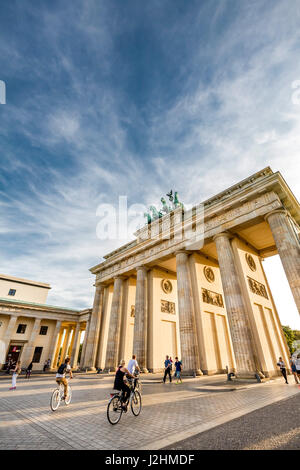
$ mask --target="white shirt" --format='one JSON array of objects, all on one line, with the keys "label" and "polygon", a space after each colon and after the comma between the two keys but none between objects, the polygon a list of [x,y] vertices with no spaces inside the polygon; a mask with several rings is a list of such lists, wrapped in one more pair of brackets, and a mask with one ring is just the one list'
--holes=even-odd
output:
[{"label": "white shirt", "polygon": [[129,372],[133,375],[135,371],[135,370],[138,365],[137,361],[135,359],[131,359],[128,364],[127,368]]},{"label": "white shirt", "polygon": [[296,367],[297,371],[300,370],[300,358],[296,358],[298,359],[295,359],[294,363]]},{"label": "white shirt", "polygon": [[56,374],[56,378],[65,378],[66,373],[71,370],[71,366],[68,364],[66,368],[66,372],[63,374],[56,373],[58,374]]}]

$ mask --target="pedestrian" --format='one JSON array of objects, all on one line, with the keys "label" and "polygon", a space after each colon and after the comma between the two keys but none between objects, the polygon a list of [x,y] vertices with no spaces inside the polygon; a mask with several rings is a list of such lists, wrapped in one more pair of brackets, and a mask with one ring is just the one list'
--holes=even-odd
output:
[{"label": "pedestrian", "polygon": [[48,361],[46,360],[45,360],[43,368],[43,372],[46,372],[47,366]]},{"label": "pedestrian", "polygon": [[296,359],[295,360],[295,364],[297,376],[300,381],[300,354],[298,354]]},{"label": "pedestrian", "polygon": [[178,357],[175,357],[175,372],[176,384],[179,384],[179,379],[181,384],[182,382],[181,375],[182,367],[182,363],[183,362],[179,361]]},{"label": "pedestrian", "polygon": [[50,368],[51,363],[51,359],[49,358],[47,362],[47,370],[51,369]]},{"label": "pedestrian", "polygon": [[13,366],[13,362],[9,354],[8,362],[7,363],[6,374],[9,374],[10,372],[10,370]]},{"label": "pedestrian", "polygon": [[296,362],[296,358],[293,358],[291,355],[290,360],[290,364],[292,373],[293,373],[296,384],[299,384],[298,376],[297,375]]},{"label": "pedestrian", "polygon": [[25,378],[29,378],[28,379],[30,378],[33,366],[33,362],[31,360],[31,362],[28,366],[26,370],[26,374]]},{"label": "pedestrian", "polygon": [[17,377],[21,372],[21,362],[19,361],[18,360],[14,369],[13,368],[12,383],[12,387],[8,390],[14,390],[16,389],[16,385]]},{"label": "pedestrian", "polygon": [[163,382],[164,383],[166,382],[166,378],[168,374],[169,376],[169,380],[171,384],[172,380],[171,373],[172,368],[172,364],[170,360],[168,355],[166,355],[166,360],[164,362],[164,366],[165,368]]},{"label": "pedestrian", "polygon": [[278,361],[277,366],[279,366],[282,374],[285,380],[285,383],[288,384],[286,371],[286,367],[284,362],[283,361],[282,357],[279,357],[279,363]]}]

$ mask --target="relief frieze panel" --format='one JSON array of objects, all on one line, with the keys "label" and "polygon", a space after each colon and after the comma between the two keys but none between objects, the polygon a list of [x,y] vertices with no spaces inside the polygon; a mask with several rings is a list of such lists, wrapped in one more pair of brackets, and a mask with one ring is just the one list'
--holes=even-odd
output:
[{"label": "relief frieze panel", "polygon": [[252,292],[257,295],[261,296],[267,299],[269,299],[266,288],[263,284],[255,280],[248,276],[247,276],[249,287],[251,291]]},{"label": "relief frieze panel", "polygon": [[168,301],[164,300],[161,299],[161,312],[163,313],[174,314],[174,315],[176,314],[175,307],[175,303],[173,302]]},{"label": "relief frieze panel", "polygon": [[220,307],[224,308],[224,304],[222,294],[217,293],[204,288],[202,288],[202,298],[203,302],[214,305]]}]

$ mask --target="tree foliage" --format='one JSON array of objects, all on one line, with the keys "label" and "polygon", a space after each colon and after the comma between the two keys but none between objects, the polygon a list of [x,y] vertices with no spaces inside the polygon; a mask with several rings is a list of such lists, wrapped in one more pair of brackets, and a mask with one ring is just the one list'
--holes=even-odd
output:
[{"label": "tree foliage", "polygon": [[295,333],[297,331],[298,334],[299,332],[296,330],[293,330],[288,326],[281,325],[284,332],[287,342],[289,348],[291,353],[291,355],[294,351],[295,350],[292,343],[297,339]]}]

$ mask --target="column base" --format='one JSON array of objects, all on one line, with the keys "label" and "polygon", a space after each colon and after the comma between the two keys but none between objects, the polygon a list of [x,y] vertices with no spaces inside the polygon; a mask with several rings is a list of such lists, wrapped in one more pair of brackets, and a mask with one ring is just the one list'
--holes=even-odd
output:
[{"label": "column base", "polygon": [[203,371],[202,373],[201,369],[192,369],[190,370],[183,370],[181,374],[183,376],[193,376],[191,377],[201,376],[203,375]]},{"label": "column base", "polygon": [[143,373],[148,374],[149,372],[147,368],[143,367],[141,368],[142,372]]}]

